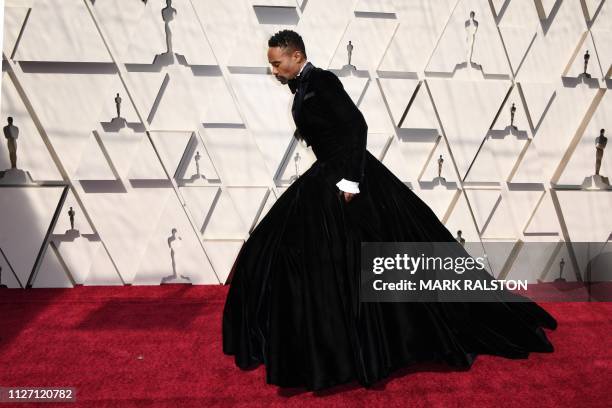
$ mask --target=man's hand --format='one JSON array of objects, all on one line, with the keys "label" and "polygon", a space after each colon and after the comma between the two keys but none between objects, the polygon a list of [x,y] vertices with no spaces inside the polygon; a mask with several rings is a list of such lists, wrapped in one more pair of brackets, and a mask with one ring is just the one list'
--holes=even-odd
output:
[{"label": "man's hand", "polygon": [[351,201],[356,194],[347,192],[341,192],[345,201],[347,203]]}]

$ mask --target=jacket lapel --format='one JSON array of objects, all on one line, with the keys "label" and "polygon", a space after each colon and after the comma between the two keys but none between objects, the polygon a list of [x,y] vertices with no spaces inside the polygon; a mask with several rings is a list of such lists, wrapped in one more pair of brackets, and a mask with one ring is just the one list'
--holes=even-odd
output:
[{"label": "jacket lapel", "polygon": [[297,118],[299,115],[306,90],[307,90],[308,80],[310,76],[310,73],[314,66],[309,62],[307,62],[302,71],[300,77],[300,81],[296,92],[294,96],[292,107],[292,116],[297,124]]}]

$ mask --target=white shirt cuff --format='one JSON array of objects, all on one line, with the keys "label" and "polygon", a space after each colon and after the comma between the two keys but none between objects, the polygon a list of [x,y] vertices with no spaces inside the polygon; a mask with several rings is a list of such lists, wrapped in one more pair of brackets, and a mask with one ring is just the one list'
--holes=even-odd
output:
[{"label": "white shirt cuff", "polygon": [[360,192],[359,187],[358,188],[359,183],[357,182],[347,180],[343,178],[342,180],[341,180],[336,184],[339,189],[345,192],[356,194]]}]

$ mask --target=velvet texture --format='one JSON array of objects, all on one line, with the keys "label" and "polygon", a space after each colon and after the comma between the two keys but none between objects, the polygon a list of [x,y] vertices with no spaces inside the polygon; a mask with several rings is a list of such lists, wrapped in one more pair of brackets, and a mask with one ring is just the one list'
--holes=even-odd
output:
[{"label": "velvet texture", "polygon": [[[295,96],[293,114],[300,133],[313,149],[318,160],[283,193],[254,230],[237,257],[228,280],[231,284],[224,308],[222,327],[224,353],[235,356],[236,365],[243,369],[265,363],[267,383],[291,387],[301,386],[312,391],[355,380],[368,387],[397,368],[421,361],[444,361],[455,367],[469,368],[478,354],[490,354],[514,358],[526,358],[530,352],[553,352],[553,347],[541,327],[556,329],[556,319],[532,301],[512,302],[510,292],[506,298],[494,297],[487,303],[359,302],[361,242],[455,242],[454,238],[428,206],[366,149],[367,124],[335,75],[308,64],[302,73]],[[335,184],[342,178],[360,182],[360,192],[347,204]]]}]

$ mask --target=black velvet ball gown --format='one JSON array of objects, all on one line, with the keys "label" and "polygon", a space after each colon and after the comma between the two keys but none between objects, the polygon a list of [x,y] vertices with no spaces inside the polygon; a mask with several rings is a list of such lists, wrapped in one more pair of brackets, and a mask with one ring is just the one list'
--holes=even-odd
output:
[{"label": "black velvet ball gown", "polygon": [[[335,75],[307,63],[299,78],[290,83],[294,96],[293,113],[298,130],[317,156],[317,161],[280,196],[243,245],[230,274],[231,283],[224,308],[222,326],[224,354],[235,355],[236,366],[245,369],[265,363],[267,383],[316,390],[355,380],[364,386],[371,385],[397,368],[421,361],[440,361],[456,367],[469,368],[478,354],[489,354],[513,358],[526,358],[530,352],[552,352],[553,348],[542,328],[556,329],[557,322],[547,311],[528,299],[524,302],[376,302],[359,302],[360,242],[457,242],[429,207],[366,149],[367,124]],[[336,185],[342,178],[359,182],[359,193],[347,204]]]}]

